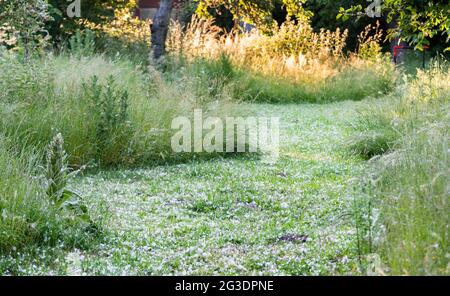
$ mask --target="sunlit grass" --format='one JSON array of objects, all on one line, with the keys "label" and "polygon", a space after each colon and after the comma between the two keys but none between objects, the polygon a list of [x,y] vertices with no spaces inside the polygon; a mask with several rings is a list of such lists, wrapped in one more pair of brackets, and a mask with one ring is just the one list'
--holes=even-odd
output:
[{"label": "sunlit grass", "polygon": [[[311,102],[323,102],[349,100],[359,100],[369,96],[376,96],[387,93],[393,88],[395,79],[395,70],[388,57],[382,54],[379,44],[381,37],[377,27],[369,28],[361,34],[358,52],[348,54],[343,51],[348,33],[337,30],[333,32],[328,31],[314,32],[309,23],[296,23],[287,20],[280,28],[274,30],[271,35],[263,34],[257,30],[246,33],[238,32],[224,32],[210,21],[195,18],[185,27],[173,22],[167,43],[167,47],[171,55],[171,61],[179,65],[194,64],[202,61],[206,68],[219,64],[224,58],[228,60],[234,71],[233,77],[220,77],[224,81],[228,79],[235,89],[233,93],[236,100],[276,103]],[[373,30],[376,35],[369,35]]]}]

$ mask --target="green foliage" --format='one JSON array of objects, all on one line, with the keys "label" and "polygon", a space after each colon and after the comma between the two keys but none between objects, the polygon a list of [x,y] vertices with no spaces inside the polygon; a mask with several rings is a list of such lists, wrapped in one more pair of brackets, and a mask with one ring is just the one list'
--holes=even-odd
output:
[{"label": "green foliage", "polygon": [[324,29],[320,29],[319,32],[315,32],[309,21],[293,20],[289,18],[284,22],[271,31],[270,38],[263,39],[266,54],[269,54],[275,56],[297,56],[301,54],[309,57],[310,58],[320,58],[322,54],[336,57],[341,55],[347,39],[347,31],[342,31],[338,28],[334,31],[328,31]]},{"label": "green foliage", "polygon": [[70,168],[68,166],[68,157],[64,149],[64,141],[62,136],[59,132],[49,144],[46,153],[45,182],[46,186],[46,194],[51,201],[51,205],[55,207],[57,211],[69,210],[78,218],[86,222],[91,222],[87,207],[83,204],[82,197],[75,192],[67,188],[67,183],[69,179],[79,173],[78,170],[70,172]]},{"label": "green foliage", "polygon": [[45,203],[42,199],[42,191],[37,180],[31,177],[35,171],[35,167],[38,162],[38,157],[35,153],[13,149],[3,134],[0,138],[0,213],[0,253],[3,254],[44,239],[44,231],[43,227],[46,219],[51,226],[51,215],[44,210]]},{"label": "green foliage", "polygon": [[352,152],[358,155],[360,155],[367,159],[389,152],[393,147],[399,135],[392,123],[392,119],[388,114],[384,114],[383,112],[387,106],[372,101],[370,110],[362,111],[361,116],[353,123],[353,127],[358,131],[349,142],[349,147]]},{"label": "green foliage", "polygon": [[[359,3],[366,5],[367,0],[348,0],[330,1],[326,0],[304,1],[280,0],[258,1],[218,1],[214,0],[202,1],[198,1],[193,0],[187,2],[184,7],[182,21],[184,24],[190,22],[193,11],[197,10],[197,15],[201,16],[212,17],[216,25],[229,31],[233,28],[233,16],[237,13],[244,14],[240,17],[270,35],[272,29],[289,19],[304,23],[310,21],[315,32],[326,30],[336,31],[339,27],[342,32],[347,29],[349,37],[345,48],[354,51],[357,47],[357,38],[359,33],[368,25],[373,23],[373,19],[360,17],[356,19],[336,20],[340,7],[347,7]],[[386,26],[384,19],[379,19],[384,27]],[[244,15],[252,15],[246,19]],[[246,12],[250,9],[251,13]]]},{"label": "green foliage", "polygon": [[[34,149],[26,149],[15,144],[16,140],[11,136],[1,135],[0,140],[0,252],[2,259],[7,255],[15,257],[19,252],[32,249],[38,246],[58,246],[64,248],[86,248],[99,239],[102,232],[101,226],[103,217],[96,216],[94,220],[87,216],[87,209],[73,193],[66,188],[66,182],[72,174],[66,174],[68,168],[63,165],[61,155],[51,154],[51,170],[47,167],[41,170],[42,153]],[[5,273],[4,267],[0,265],[0,273]],[[59,145],[52,145],[52,151],[56,152],[55,147]],[[104,211],[99,215],[106,215]],[[62,172],[56,171],[61,168]]]},{"label": "green foliage", "polygon": [[218,61],[196,61],[191,66],[194,70],[195,77],[202,82],[198,85],[200,90],[207,90],[210,95],[214,95],[220,90],[229,90],[235,100],[240,101],[271,103],[294,103],[309,102],[322,103],[347,100],[361,100],[367,97],[389,93],[394,87],[395,71],[387,56],[377,60],[378,66],[371,64],[360,64],[356,61],[351,65],[340,70],[337,74],[322,81],[295,82],[268,75],[264,75],[248,69],[239,69],[229,63],[229,59],[223,56]]},{"label": "green foliage", "polygon": [[[450,39],[450,17],[449,15],[450,7],[448,0],[432,1],[391,0],[384,0],[382,7],[386,15],[388,22],[395,21],[398,26],[387,31],[390,38],[398,37],[402,40],[410,44],[415,45],[416,49],[423,50],[425,45],[430,45],[430,41],[433,37],[438,36],[444,39],[447,46],[446,50],[450,50],[448,46]],[[338,18],[348,19],[349,15],[364,15],[362,5],[355,5],[348,9],[340,8],[340,12]]]},{"label": "green foliage", "polygon": [[[56,37],[72,35],[67,51],[34,59],[30,53],[25,64],[16,54],[0,49],[0,274],[27,273],[17,262],[22,262],[19,253],[38,254],[36,246],[64,251],[90,248],[103,229],[99,226],[105,218],[95,217],[96,210],[105,215],[95,200],[116,204],[119,200],[125,211],[117,211],[117,220],[121,228],[102,250],[113,255],[105,257],[92,251],[83,263],[83,271],[95,273],[113,273],[122,271],[171,273],[178,272],[211,272],[299,274],[338,274],[357,273],[356,249],[362,263],[366,254],[379,253],[376,272],[398,274],[448,274],[449,174],[448,144],[450,125],[448,69],[434,69],[427,73],[419,72],[418,79],[382,101],[343,102],[323,105],[256,106],[252,113],[282,115],[286,130],[280,163],[265,165],[258,158],[232,159],[219,158],[214,161],[155,167],[144,170],[100,172],[98,176],[71,180],[78,172],[75,168],[98,163],[102,168],[144,165],[196,159],[205,155],[174,154],[170,146],[172,118],[191,115],[193,109],[202,108],[207,115],[226,116],[234,113],[228,109],[228,97],[254,102],[289,103],[357,100],[387,94],[394,88],[395,69],[388,57],[381,53],[380,33],[362,32],[355,54],[343,55],[346,33],[324,31],[315,32],[302,1],[283,1],[290,19],[279,27],[273,28],[272,9],[280,1],[202,1],[205,7],[228,7],[237,21],[243,19],[265,27],[265,34],[228,34],[198,22],[201,31],[190,28],[174,36],[173,53],[164,63],[165,74],[129,61],[123,49],[143,61],[148,44],[130,42],[141,36],[138,29],[115,36],[115,28],[129,28],[121,22],[105,26],[113,8],[132,2],[120,1],[108,7],[106,1],[93,1],[92,15],[81,21],[63,19],[67,2],[51,1],[59,18],[50,24]],[[374,171],[362,183],[363,190],[353,202],[348,198],[350,180],[364,164],[360,156],[370,158]],[[350,148],[357,156],[344,157],[339,145],[343,140],[345,122],[353,116],[355,104],[367,106],[355,122]],[[30,32],[21,35],[38,39],[44,19],[31,14]],[[156,256],[134,256],[143,251],[142,238],[158,246]],[[202,243],[213,253],[199,252],[204,260],[188,253]],[[111,189],[111,183],[121,179],[131,185],[124,190]],[[353,216],[357,234],[353,233],[346,215]],[[1,1],[0,5],[9,9],[18,3]],[[142,236],[142,225],[151,225],[152,230]],[[283,238],[309,237],[303,241],[287,241]],[[430,36],[436,33],[429,25],[423,29]],[[438,14],[431,23],[441,24],[442,16]],[[306,251],[300,259],[298,242]],[[250,106],[241,105],[239,112],[245,113]],[[190,250],[179,258],[180,248]],[[109,47],[108,55],[96,55]],[[26,50],[37,53],[37,45]],[[228,253],[218,257],[214,250]],[[231,216],[241,219],[238,226]],[[154,231],[165,234],[155,238]],[[145,210],[135,211],[137,204]],[[271,252],[261,253],[268,246]]]},{"label": "green foliage", "polygon": [[105,87],[100,84],[98,77],[94,75],[89,83],[83,83],[82,86],[86,96],[90,102],[90,116],[96,121],[95,128],[95,143],[98,155],[103,155],[99,161],[103,165],[109,165],[114,164],[117,160],[124,159],[125,155],[122,155],[127,151],[121,151],[121,147],[125,147],[130,140],[131,132],[128,113],[129,101],[127,90],[121,90],[117,88],[113,76],[108,76]]},{"label": "green foliage", "polygon": [[4,103],[41,101],[45,100],[51,90],[51,88],[48,82],[51,81],[51,75],[49,66],[45,64],[41,65],[31,62],[27,64],[22,62],[17,56],[6,51],[0,54],[0,90],[0,102]]},{"label": "green foliage", "polygon": [[63,47],[63,52],[66,52],[77,58],[93,56],[96,54],[103,54],[114,59],[120,58],[131,61],[137,65],[148,66],[148,54],[150,50],[150,47],[145,37],[141,40],[131,40],[119,34],[119,36],[112,36],[108,34],[108,30],[104,31],[98,28],[94,27],[91,29],[85,29],[83,30],[77,29],[69,39],[67,47]]},{"label": "green foliage", "polygon": [[44,26],[45,22],[50,20],[51,18],[48,14],[48,5],[46,1],[40,0],[14,0],[10,1],[2,0],[0,3],[0,36],[5,35],[7,40],[0,39],[0,45],[4,42],[10,46],[18,46],[18,49],[22,52],[25,59],[28,60],[31,54],[35,54],[37,50],[45,46],[46,41],[48,41],[48,36],[45,36],[46,32]]},{"label": "green foliage", "polygon": [[[359,39],[359,52],[345,56],[343,50],[347,36],[346,31],[342,32],[338,29],[334,32],[322,30],[316,33],[308,22],[304,22],[289,20],[273,30],[270,36],[255,31],[248,33],[227,33],[212,24],[210,20],[201,20],[194,17],[189,25],[184,28],[176,22],[171,28],[167,44],[168,51],[174,59],[181,59],[197,68],[204,67],[195,74],[203,83],[204,89],[211,89],[215,85],[222,90],[225,83],[235,99],[253,101],[279,103],[308,102],[325,102],[347,100],[360,100],[367,97],[386,93],[393,89],[396,73],[389,56],[381,54],[380,33],[377,26],[368,28]],[[215,76],[223,71],[232,75],[223,75],[218,81]],[[227,63],[223,63],[225,56]]]},{"label": "green foliage", "polygon": [[108,0],[81,0],[81,18],[74,17],[72,18],[68,17],[67,12],[67,8],[73,1],[48,0],[49,8],[49,12],[52,18],[46,23],[46,28],[55,41],[65,40],[78,30],[84,30],[86,21],[101,24],[113,20],[115,9],[119,9],[127,6],[130,1],[126,0],[106,1]]},{"label": "green foliage", "polygon": [[224,93],[224,89],[235,77],[235,70],[229,58],[223,53],[218,60],[214,61],[203,60],[201,59],[195,61],[192,65],[188,65],[190,71],[192,71],[195,78],[196,86],[196,92],[201,96],[208,96],[217,97]]},{"label": "green foliage", "polygon": [[[357,3],[361,3],[365,5],[370,4],[365,0],[337,0],[333,1],[325,0],[316,0],[312,1],[306,1],[305,8],[313,13],[311,20],[311,24],[315,31],[319,31],[321,29],[325,29],[333,31],[337,28],[341,28],[341,31],[348,30],[348,35],[346,49],[352,51],[357,51],[358,35],[363,31],[365,27],[373,23],[374,19],[361,17],[357,18],[352,18],[344,21],[341,19],[336,19],[340,7],[348,7]],[[385,26],[384,19],[376,19],[380,21],[383,27]]]},{"label": "green foliage", "polygon": [[90,30],[81,31],[77,28],[74,35],[69,39],[70,53],[75,56],[80,58],[84,56],[92,56],[95,52],[95,34]]},{"label": "green foliage", "polygon": [[[259,157],[217,158],[208,161],[198,160],[176,165],[167,165],[128,170],[110,170],[88,175],[77,180],[77,188],[90,200],[104,200],[111,206],[120,205],[112,227],[119,226],[121,230],[107,243],[102,245],[102,252],[93,252],[82,259],[82,271],[87,274],[120,275],[126,270],[129,275],[207,274],[328,275],[359,274],[354,233],[349,215],[351,203],[349,196],[350,179],[357,176],[364,164],[360,158],[342,158],[341,144],[345,138],[346,121],[355,115],[355,108],[360,104],[353,102],[341,102],[325,105],[312,104],[290,105],[245,104],[240,106],[244,116],[253,116],[282,117],[281,134],[285,135],[281,145],[281,158],[275,163],[266,164]],[[40,274],[42,269],[23,272],[27,274]],[[307,235],[308,239],[302,240],[300,235]],[[153,256],[141,256],[148,253]]]},{"label": "green foliage", "polygon": [[[203,108],[210,102],[219,98],[219,94],[215,97],[204,91],[202,98],[198,97],[191,77],[179,70],[177,80],[166,82],[157,71],[151,68],[150,72],[144,72],[141,68],[122,58],[112,61],[100,56],[86,57],[78,57],[63,55],[32,61],[26,66],[10,54],[0,57],[0,76],[5,75],[0,84],[1,89],[0,98],[2,103],[0,129],[8,135],[16,135],[18,144],[44,150],[55,134],[55,130],[63,134],[70,165],[78,167],[88,164],[97,164],[103,166],[119,166],[142,165],[158,161],[181,160],[193,157],[192,155],[178,155],[173,153],[170,141],[173,132],[170,128],[172,119],[180,115],[190,116],[194,107]],[[216,106],[216,112],[222,111],[227,115],[227,106],[232,104],[221,100]]]},{"label": "green foliage", "polygon": [[[0,57],[0,132],[0,251],[1,255],[0,273],[18,272],[15,265],[3,261],[3,254],[15,263],[14,251],[25,249],[33,251],[36,246],[47,247],[58,245],[57,250],[76,248],[86,249],[92,246],[102,232],[102,225],[106,214],[96,201],[89,201],[70,188],[74,176],[78,171],[72,169],[96,163],[103,167],[110,166],[144,165],[156,162],[181,161],[198,156],[173,154],[170,144],[172,133],[170,126],[172,119],[180,115],[189,116],[194,108],[212,109],[207,105],[215,99],[207,92],[200,101],[194,94],[192,79],[180,72],[176,82],[165,81],[160,73],[149,67],[148,72],[125,60],[108,60],[100,56],[85,56],[84,42],[75,53],[84,52],[78,56],[65,54],[30,60],[26,63],[11,52],[2,51]],[[216,102],[214,108],[222,115],[220,107],[223,102]]]},{"label": "green foliage", "polygon": [[[272,15],[276,5],[280,4],[278,0],[260,0],[256,1],[234,0],[198,0],[199,3],[196,12],[200,17],[211,17],[209,8],[213,8],[219,11],[223,8],[227,9],[232,14],[235,24],[234,28],[238,28],[240,26],[240,22],[243,21],[255,25],[260,28],[270,28],[275,24]],[[282,0],[282,3],[286,8],[288,15],[301,21],[305,21],[311,17],[311,13],[303,8],[303,4],[307,1],[305,0],[296,1],[292,0]]]},{"label": "green foliage", "polygon": [[306,86],[295,83],[287,82],[281,79],[274,77],[259,75],[256,73],[242,71],[244,72],[240,72],[234,86],[233,93],[234,98],[244,101],[268,103],[284,103],[307,102],[313,102],[317,99],[312,94],[307,91]]}]

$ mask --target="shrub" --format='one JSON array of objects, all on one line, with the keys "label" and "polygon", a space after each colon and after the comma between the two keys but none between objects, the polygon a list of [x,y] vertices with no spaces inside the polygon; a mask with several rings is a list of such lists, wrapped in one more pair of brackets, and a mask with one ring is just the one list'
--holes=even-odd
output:
[{"label": "shrub", "polygon": [[51,71],[49,65],[46,63],[39,64],[31,62],[27,64],[24,63],[16,56],[5,51],[0,53],[0,104],[11,103],[39,101],[45,100],[50,95],[51,87]]},{"label": "shrub", "polygon": [[44,37],[45,30],[44,26],[45,22],[50,20],[51,18],[48,13],[48,2],[41,0],[16,0],[12,1],[0,1],[0,36],[4,35],[6,38],[0,38],[0,44],[5,43],[9,46],[14,48],[20,52],[26,61],[33,55],[39,52],[46,44],[48,40],[48,36]]},{"label": "shrub", "polygon": [[95,41],[97,51],[116,58],[119,56],[134,62],[136,64],[142,64],[147,65],[148,60],[147,58],[150,51],[150,20],[143,21],[134,16],[137,0],[130,0],[119,4],[114,10],[114,16],[107,22],[99,22],[84,20],[83,24],[86,28],[88,32],[91,31],[95,32],[96,37]]}]

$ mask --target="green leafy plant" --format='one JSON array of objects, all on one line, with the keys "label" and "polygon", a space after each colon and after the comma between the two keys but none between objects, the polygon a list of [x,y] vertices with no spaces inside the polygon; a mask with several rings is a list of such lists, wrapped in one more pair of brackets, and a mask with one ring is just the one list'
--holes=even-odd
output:
[{"label": "green leafy plant", "polygon": [[60,132],[58,133],[48,145],[46,156],[45,179],[46,194],[51,201],[52,205],[56,207],[57,210],[68,210],[74,213],[76,217],[90,223],[90,219],[87,207],[83,204],[82,197],[74,191],[67,188],[67,183],[69,179],[79,173],[80,170],[71,171],[68,165],[68,157],[64,149],[64,140]]},{"label": "green leafy plant", "polygon": [[[101,85],[98,77],[94,75],[89,84],[83,82],[83,89],[90,99],[92,105],[91,112],[96,121],[96,139],[95,139],[97,151],[106,151],[109,153],[98,153],[105,156],[100,160],[105,164],[111,164],[124,157],[124,149],[129,141],[130,133],[130,127],[128,119],[129,96],[127,90],[119,90],[116,85],[114,77],[110,75],[107,79],[105,86]],[[118,146],[122,148],[117,149]]]},{"label": "green leafy plant", "polygon": [[92,30],[87,30],[81,31],[78,29],[75,33],[69,40],[70,50],[71,54],[79,58],[85,56],[90,56],[94,55],[96,43],[95,45],[95,34]]},{"label": "green leafy plant", "polygon": [[235,29],[239,28],[242,21],[255,25],[262,29],[270,29],[276,24],[272,16],[272,12],[275,8],[276,5],[282,5],[286,10],[288,15],[300,21],[307,21],[312,15],[312,13],[304,8],[305,0],[259,0],[255,1],[237,0],[200,0],[196,10],[197,15],[201,17],[211,17],[211,9],[216,10],[219,14],[221,8],[224,8],[231,12],[235,24],[234,25]]}]

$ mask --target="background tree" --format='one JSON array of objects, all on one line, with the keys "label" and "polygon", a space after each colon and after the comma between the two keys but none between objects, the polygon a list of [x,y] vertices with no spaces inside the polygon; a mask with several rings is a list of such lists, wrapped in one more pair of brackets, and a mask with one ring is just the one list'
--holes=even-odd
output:
[{"label": "background tree", "polygon": [[71,36],[77,29],[81,30],[85,29],[85,23],[104,24],[110,22],[114,17],[115,10],[125,8],[133,0],[118,0],[114,1],[106,0],[81,0],[81,18],[73,17],[69,17],[67,14],[67,7],[74,1],[58,0],[47,0],[49,7],[49,12],[52,19],[46,23],[46,27],[52,38],[56,41],[64,40]]},{"label": "background tree", "polygon": [[165,53],[165,43],[167,36],[171,13],[173,5],[173,0],[161,0],[159,8],[153,20],[151,27],[151,39],[153,56],[154,60],[158,61]]},{"label": "background tree", "polygon": [[[348,29],[348,38],[346,44],[346,50],[354,51],[358,45],[358,35],[369,25],[374,25],[378,20],[380,23],[380,27],[385,33],[388,28],[388,24],[385,17],[379,18],[361,17],[348,19],[344,20],[336,18],[339,12],[339,7],[349,7],[352,5],[359,4],[363,6],[367,6],[370,3],[365,0],[337,0],[333,1],[325,0],[315,0],[305,2],[305,9],[312,12],[313,16],[311,18],[311,24],[317,33],[321,28],[334,31],[339,28],[343,31]],[[385,50],[389,51],[389,47],[387,43]]]},{"label": "background tree", "polygon": [[[356,4],[365,6],[369,3],[365,0],[338,0],[334,1],[324,0],[304,0],[300,1],[292,0],[268,0],[246,1],[220,0],[190,0],[189,11],[194,11],[197,6],[197,14],[201,16],[214,18],[216,25],[229,30],[234,26],[227,20],[243,20],[256,26],[270,34],[272,26],[280,25],[289,18],[298,21],[310,21],[313,28],[317,32],[324,28],[333,31],[340,27],[341,31],[348,30],[348,40],[346,46],[347,50],[355,50],[358,43],[358,35],[370,24],[374,24],[379,20],[382,29],[385,31],[389,28],[385,18],[378,19],[374,19],[366,17],[360,17],[356,19],[348,19],[344,21],[336,19],[340,7],[350,6]],[[199,5],[193,7],[195,2]],[[191,17],[184,17],[187,20]],[[251,5],[247,4],[251,1]],[[385,50],[389,50],[387,46]]]},{"label": "background tree", "polygon": [[[416,49],[423,50],[425,45],[429,45],[433,42],[440,45],[446,50],[450,50],[449,42],[450,40],[450,2],[447,0],[429,0],[425,1],[409,0],[384,0],[382,3],[382,10],[388,22],[395,22],[397,26],[394,26],[387,31],[389,39],[398,38],[398,42],[404,41],[415,46]],[[353,15],[361,16],[366,14],[363,10],[363,5],[354,5],[347,9],[341,8],[338,18],[347,19]]]},{"label": "background tree", "polygon": [[241,21],[244,21],[256,25],[261,26],[271,21],[270,17],[272,9],[274,8],[273,1],[269,0],[246,1],[238,0],[200,0],[196,11],[199,16],[206,17],[211,17],[210,11],[211,8],[217,11],[224,8],[230,12],[232,16],[234,24],[234,28],[237,29]]},{"label": "background tree", "polygon": [[305,0],[255,0],[251,1],[241,0],[198,0],[199,3],[196,12],[200,17],[211,17],[211,8],[217,11],[224,8],[232,13],[235,29],[239,28],[240,22],[245,22],[256,26],[261,29],[269,29],[276,24],[273,13],[278,8],[282,6],[286,12],[287,16],[296,18],[297,19],[309,19],[312,15],[312,13],[304,9]]},{"label": "background tree", "polygon": [[32,52],[44,45],[49,38],[44,26],[45,22],[50,20],[47,3],[43,0],[0,0],[0,35],[5,35],[9,46],[18,46],[19,49],[23,49],[24,59],[28,60]]}]

